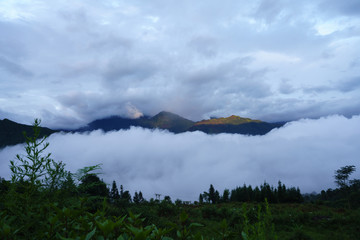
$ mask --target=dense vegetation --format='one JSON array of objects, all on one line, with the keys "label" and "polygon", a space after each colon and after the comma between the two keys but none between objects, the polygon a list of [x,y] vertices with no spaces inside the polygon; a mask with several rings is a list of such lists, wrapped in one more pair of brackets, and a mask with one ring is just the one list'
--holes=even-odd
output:
[{"label": "dense vegetation", "polygon": [[194,203],[183,202],[177,198],[174,203],[168,195],[161,200],[155,199],[145,200],[141,192],[135,192],[133,197],[121,184],[120,189],[114,180],[110,188],[98,177],[99,165],[89,166],[72,173],[65,170],[65,165],[52,159],[50,154],[44,154],[48,145],[45,138],[39,139],[40,121],[36,120],[34,124],[34,134],[26,139],[26,156],[17,155],[16,160],[9,162],[12,175],[11,181],[0,178],[0,239],[173,239],[360,239],[359,179],[350,180],[349,176],[355,171],[355,166],[347,166],[335,171],[335,179],[339,189],[323,191],[318,195],[308,195],[303,198],[298,188],[288,188],[280,182],[276,188],[265,183],[259,187],[243,186],[231,190],[225,189],[221,195],[211,184],[208,190],[199,195],[199,200]]}]

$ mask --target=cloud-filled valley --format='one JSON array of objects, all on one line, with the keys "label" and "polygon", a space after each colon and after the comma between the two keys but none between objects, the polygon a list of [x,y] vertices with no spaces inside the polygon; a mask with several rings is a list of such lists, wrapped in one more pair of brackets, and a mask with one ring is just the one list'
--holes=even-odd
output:
[{"label": "cloud-filled valley", "polygon": [[[335,115],[318,119],[304,119],[286,124],[283,128],[275,129],[266,135],[262,136],[247,136],[236,134],[228,134],[208,135],[201,132],[189,132],[178,134],[173,134],[166,131],[137,128],[105,133],[101,131],[95,131],[81,134],[77,133],[72,134],[56,133],[49,137],[50,146],[49,150],[55,160],[65,162],[67,170],[74,172],[78,169],[88,165],[102,164],[102,177],[108,185],[114,180],[132,192],[141,190],[149,200],[156,193],[169,196],[173,199],[194,200],[212,184],[221,191],[225,188],[231,189],[244,184],[259,185],[266,181],[276,187],[278,179],[288,186],[299,186],[303,193],[322,190],[335,187],[333,175],[335,170],[346,165],[354,165],[359,169],[350,177],[359,178],[360,174],[359,158],[360,154],[360,115],[351,118]],[[10,178],[9,160],[14,160],[16,153],[24,153],[23,146],[7,147],[0,151],[0,177]]]}]

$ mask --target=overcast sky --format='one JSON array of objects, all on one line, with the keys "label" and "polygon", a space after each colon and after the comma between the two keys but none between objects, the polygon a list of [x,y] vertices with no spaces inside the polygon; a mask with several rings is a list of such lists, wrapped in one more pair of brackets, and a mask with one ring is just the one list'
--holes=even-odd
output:
[{"label": "overcast sky", "polygon": [[45,126],[56,128],[82,125],[97,118],[113,115],[130,116],[153,115],[163,110],[171,111],[193,120],[199,120],[213,116],[220,117],[233,114],[268,121],[285,121],[339,114],[349,117],[360,114],[360,0],[314,0],[291,1],[281,0],[245,1],[236,0],[214,1],[175,1],[155,0],[151,1],[91,0],[84,1],[50,0],[1,0],[0,8],[0,119],[7,118],[24,123],[31,123],[34,118],[41,118]]}]

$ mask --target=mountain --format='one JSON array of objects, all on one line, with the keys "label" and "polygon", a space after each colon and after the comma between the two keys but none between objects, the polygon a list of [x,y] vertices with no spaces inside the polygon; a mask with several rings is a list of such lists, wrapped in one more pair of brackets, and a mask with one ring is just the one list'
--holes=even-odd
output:
[{"label": "mountain", "polygon": [[248,122],[250,123],[236,124],[213,124],[215,125],[209,124],[203,124],[195,125],[188,129],[188,131],[200,131],[204,132],[208,134],[231,133],[241,134],[248,135],[264,135],[271,131],[272,129],[281,127],[285,124],[283,123],[277,123],[257,122]]},{"label": "mountain", "polygon": [[123,118],[119,116],[112,116],[103,119],[99,119],[89,123],[88,125],[72,131],[73,132],[80,132],[91,131],[100,129],[106,132],[116,130],[124,129],[128,129],[132,126],[141,126],[144,124],[140,124],[144,121],[147,121],[148,117],[144,117],[137,119],[133,119]]},{"label": "mountain", "polygon": [[135,119],[121,118],[123,117],[116,116],[95,120],[86,126],[73,131],[76,132],[80,132],[96,130],[100,129],[106,132],[108,131],[124,129],[128,129],[132,126],[136,126],[153,129],[156,128],[169,130],[171,132],[177,133],[184,132],[192,126],[193,126],[194,122],[184,118],[178,115],[168,112],[163,111],[152,117],[147,117],[147,116]]},{"label": "mountain", "polygon": [[253,120],[249,118],[243,118],[238,116],[232,115],[232,116],[225,118],[215,118],[207,120],[203,120],[195,123],[195,126],[202,125],[239,125],[241,124],[254,122],[256,123],[260,123],[263,121],[257,120]]},{"label": "mountain", "polygon": [[150,118],[148,122],[152,128],[166,129],[170,131],[170,132],[179,133],[187,131],[188,129],[194,125],[194,122],[175,114],[168,112],[163,111],[158,114],[151,118]]},{"label": "mountain", "polygon": [[[12,121],[8,119],[3,119],[5,120],[0,120],[0,149],[6,146],[13,145],[14,145],[25,142],[25,138],[22,132],[26,132],[28,136],[33,136],[33,127],[29,125],[20,124]],[[41,127],[40,130],[40,137],[47,135],[47,136],[57,131],[46,128]]]},{"label": "mountain", "polygon": [[136,126],[153,129],[155,128],[167,130],[174,133],[180,133],[188,131],[201,131],[209,134],[228,133],[234,133],[250,135],[263,135],[275,128],[281,127],[285,123],[269,123],[258,120],[254,120],[249,118],[243,118],[235,115],[225,118],[219,118],[194,122],[173,113],[163,111],[152,117],[143,117],[136,119],[129,119],[116,116],[97,120],[90,123],[85,127],[75,130],[77,132],[90,131],[100,129],[108,131],[124,129],[128,129],[132,126]]},{"label": "mountain", "polygon": [[[145,116],[137,119],[132,119],[115,116],[99,119],[89,123],[85,126],[75,130],[54,130],[47,128],[41,128],[41,136],[48,135],[58,131],[73,132],[80,132],[91,131],[100,129],[106,132],[111,131],[115,131],[123,129],[128,129],[132,126],[135,126],[152,129],[164,129],[174,133],[181,133],[189,131],[201,131],[208,134],[229,133],[233,133],[251,135],[263,135],[275,128],[278,128],[284,125],[284,123],[269,123],[258,120],[254,120],[233,115],[226,118],[218,118],[194,122],[173,113],[163,111],[152,117]],[[0,148],[25,142],[22,132],[32,133],[32,126],[21,124],[5,119],[0,121]]]},{"label": "mountain", "polygon": [[200,131],[204,132],[208,134],[231,133],[243,134],[248,135],[263,135],[271,131],[272,129],[281,127],[286,123],[271,123],[265,122],[258,120],[253,120],[249,118],[244,118],[237,116],[233,115],[226,118],[217,118],[208,120],[204,120],[197,122],[191,127],[187,131]]}]

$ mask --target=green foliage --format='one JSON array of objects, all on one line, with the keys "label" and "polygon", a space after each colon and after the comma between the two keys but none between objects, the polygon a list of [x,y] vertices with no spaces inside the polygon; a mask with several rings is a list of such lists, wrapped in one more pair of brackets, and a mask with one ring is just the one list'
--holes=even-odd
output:
[{"label": "green foliage", "polygon": [[109,195],[109,191],[105,183],[95,174],[88,174],[84,176],[83,175],[81,182],[79,186],[79,192],[88,196],[95,196],[106,197]]},{"label": "green foliage", "polygon": [[272,217],[267,200],[266,198],[265,201],[265,205],[263,209],[260,205],[258,205],[256,215],[256,220],[255,222],[251,222],[248,217],[249,212],[244,203],[243,207],[243,216],[244,220],[243,227],[241,234],[244,240],[270,240],[277,239],[275,232],[274,224],[272,222]]},{"label": "green foliage", "polygon": [[49,143],[44,141],[48,138],[46,136],[39,140],[40,132],[40,125],[41,121],[36,118],[33,127],[34,133],[32,137],[28,137],[24,132],[26,143],[25,150],[27,154],[24,158],[18,154],[16,156],[17,161],[10,161],[10,169],[12,173],[12,182],[18,182],[29,181],[30,186],[39,187],[45,187],[50,190],[53,190],[59,188],[61,183],[65,177],[64,164],[61,162],[57,162],[50,158],[51,153],[46,154],[45,151],[49,145]]},{"label": "green foliage", "polygon": [[271,203],[293,203],[295,202],[300,203],[304,201],[299,188],[292,187],[287,189],[286,186],[279,181],[276,189],[272,186],[265,182],[260,187],[255,187],[254,189],[250,186],[243,185],[243,187],[236,187],[235,189],[231,190],[230,201],[247,202],[255,201],[258,202],[263,202],[265,198]]},{"label": "green foliage", "polygon": [[342,167],[339,169],[335,171],[335,182],[340,188],[344,188],[349,187],[349,176],[356,170],[355,166],[351,165],[352,166],[348,166]]}]

